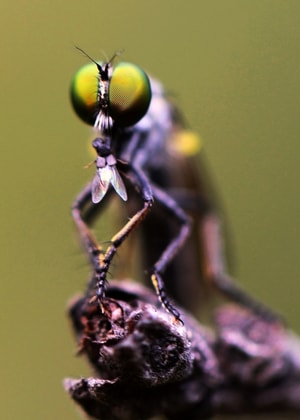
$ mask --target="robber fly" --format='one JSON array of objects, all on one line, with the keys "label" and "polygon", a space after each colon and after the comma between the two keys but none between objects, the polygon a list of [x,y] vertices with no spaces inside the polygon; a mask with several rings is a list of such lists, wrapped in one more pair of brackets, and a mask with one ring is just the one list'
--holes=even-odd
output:
[{"label": "robber fly", "polygon": [[[179,321],[180,314],[167,297],[163,276],[168,266],[172,266],[171,262],[179,261],[185,272],[176,269],[166,274],[169,285],[173,280],[184,282],[189,275],[190,259],[196,261],[203,276],[231,299],[267,316],[272,314],[241,290],[236,285],[225,271],[223,260],[222,239],[220,232],[220,222],[216,212],[213,201],[206,188],[206,178],[193,167],[187,157],[197,142],[186,128],[179,112],[158,81],[149,77],[142,69],[131,63],[121,62],[114,66],[112,63],[115,58],[103,63],[97,62],[84,53],[91,60],[74,75],[71,85],[71,99],[75,112],[85,122],[93,126],[95,136],[92,145],[96,153],[95,165],[96,172],[92,180],[77,197],[72,208],[72,213],[84,247],[90,259],[93,269],[93,298],[98,298],[101,309],[101,302],[105,294],[106,278],[112,260],[118,249],[132,231],[143,221],[141,228],[147,266],[151,265],[151,281],[162,304]],[[105,252],[89,229],[93,221],[114,192],[123,200],[128,212],[133,214],[123,228],[113,236]],[[190,233],[198,238],[196,247],[187,248],[184,256],[184,246]],[[172,296],[178,297],[175,291]]]}]

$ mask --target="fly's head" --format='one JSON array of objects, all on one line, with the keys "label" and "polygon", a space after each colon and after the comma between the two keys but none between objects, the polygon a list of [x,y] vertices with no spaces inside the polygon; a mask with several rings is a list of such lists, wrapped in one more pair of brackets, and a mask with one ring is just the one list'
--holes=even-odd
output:
[{"label": "fly's head", "polygon": [[[91,62],[83,66],[77,71],[72,79],[70,93],[72,105],[74,110],[81,120],[94,127],[96,138],[92,143],[97,155],[95,162],[97,170],[92,189],[92,200],[96,203],[102,200],[111,184],[122,199],[127,200],[126,189],[116,166],[118,156],[113,155],[112,150],[120,149],[119,145],[114,148],[112,134],[115,127],[121,130],[137,123],[147,112],[151,99],[151,88],[148,76],[142,69],[132,63],[122,62],[113,67],[112,62],[115,56],[110,61],[103,63],[95,61],[88,56]],[[118,141],[122,141],[122,136],[118,136]]]}]

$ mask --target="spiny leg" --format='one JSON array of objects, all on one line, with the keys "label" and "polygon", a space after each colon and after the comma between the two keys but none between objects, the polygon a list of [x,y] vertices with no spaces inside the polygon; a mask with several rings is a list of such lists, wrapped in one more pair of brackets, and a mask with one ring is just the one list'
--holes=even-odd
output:
[{"label": "spiny leg", "polygon": [[95,278],[97,290],[95,293],[100,303],[105,293],[106,280],[106,276],[113,258],[117,251],[117,250],[127,237],[147,215],[150,210],[153,203],[153,197],[150,185],[146,177],[141,170],[131,167],[126,164],[120,164],[128,178],[139,191],[143,200],[143,208],[134,214],[134,215],[119,232],[117,232],[111,240],[109,246],[101,259],[101,263],[95,271]]},{"label": "spiny leg", "polygon": [[84,207],[88,205],[91,201],[91,183],[89,183],[79,194],[76,198],[72,206],[72,215],[75,223],[78,229],[81,241],[85,250],[90,259],[93,266],[95,267],[99,265],[100,263],[98,258],[102,251],[102,250],[96,239],[90,230],[88,226],[87,221],[84,215]]},{"label": "spiny leg", "polygon": [[166,209],[168,213],[172,215],[180,224],[180,228],[178,233],[168,245],[154,265],[152,271],[151,280],[158,296],[163,305],[169,312],[173,314],[176,320],[182,322],[179,312],[176,309],[168,300],[162,278],[162,275],[167,266],[179,251],[185,242],[190,232],[191,221],[189,217],[173,198],[156,186],[152,186],[154,198]]},{"label": "spiny leg", "polygon": [[242,289],[232,277],[228,274],[226,270],[223,246],[223,238],[221,230],[222,225],[219,217],[215,211],[210,198],[204,195],[200,195],[191,191],[176,189],[175,194],[172,190],[171,194],[185,211],[192,211],[196,216],[196,221],[195,225],[199,232],[200,244],[202,256],[202,264],[204,271],[204,278],[209,283],[220,293],[231,300],[260,316],[265,320],[271,322],[282,322],[280,315],[274,312]]},{"label": "spiny leg", "polygon": [[72,206],[72,216],[78,230],[82,244],[89,258],[93,268],[94,273],[89,288],[88,293],[92,292],[97,281],[96,276],[97,272],[101,271],[103,256],[103,252],[102,248],[89,228],[89,226],[92,222],[92,220],[95,216],[104,206],[107,199],[108,199],[109,193],[105,197],[101,206],[94,205],[91,200],[91,191],[92,183],[90,182],[77,196]]},{"label": "spiny leg", "polygon": [[100,301],[104,295],[106,283],[106,276],[109,269],[110,264],[116,252],[119,247],[127,237],[137,226],[146,216],[150,209],[152,205],[152,200],[148,200],[144,202],[144,208],[137,212],[115,236],[111,239],[110,244],[102,258],[102,263],[98,270],[96,270],[97,288],[97,296]]},{"label": "spiny leg", "polygon": [[252,297],[239,287],[233,279],[226,273],[225,269],[222,245],[220,220],[215,214],[211,213],[204,216],[201,227],[201,231],[200,233],[202,240],[205,269],[205,276],[212,285],[223,294],[233,301],[247,308],[269,322],[282,322],[281,317],[277,314]]}]

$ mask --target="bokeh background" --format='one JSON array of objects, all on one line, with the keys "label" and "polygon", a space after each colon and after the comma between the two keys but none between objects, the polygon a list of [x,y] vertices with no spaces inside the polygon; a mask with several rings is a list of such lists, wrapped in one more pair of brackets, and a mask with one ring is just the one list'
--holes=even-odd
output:
[{"label": "bokeh background", "polygon": [[14,2],[3,1],[0,8],[1,94],[0,102],[1,120],[1,199],[0,212],[1,234],[1,304],[0,308],[1,340],[0,350],[1,378],[0,384],[1,418],[11,420],[44,419],[76,419],[80,416],[62,388],[62,377],[87,375],[89,371],[84,362],[75,356],[75,345],[65,313],[66,302],[75,292],[83,290],[89,270],[75,237],[69,209],[74,196],[93,174],[81,168],[91,159],[86,145],[90,130],[73,115],[68,98],[70,76],[87,61],[73,46],[78,45],[97,59],[124,48],[123,58],[138,64],[160,79],[174,93],[191,126],[201,133],[213,175],[219,187],[232,232],[239,280],[247,290],[284,314],[292,328],[300,333],[300,269],[299,260],[300,238],[300,144],[299,140],[300,124],[300,0],[233,0],[99,1],[18,0]]}]

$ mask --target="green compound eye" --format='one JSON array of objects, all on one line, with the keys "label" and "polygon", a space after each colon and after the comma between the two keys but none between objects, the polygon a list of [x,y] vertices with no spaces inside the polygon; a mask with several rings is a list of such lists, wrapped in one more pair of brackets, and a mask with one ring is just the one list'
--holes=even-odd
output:
[{"label": "green compound eye", "polygon": [[93,125],[96,117],[99,110],[97,107],[97,96],[99,80],[99,72],[96,64],[92,63],[88,63],[79,69],[75,74],[71,82],[70,90],[70,94],[71,100],[74,110],[80,119],[81,119],[89,125]]},{"label": "green compound eye", "polygon": [[[117,125],[124,127],[132,125],[139,121],[147,112],[151,99],[151,87],[148,77],[144,71],[131,63],[121,62],[113,68],[112,76],[108,82],[108,98],[109,114]],[[101,105],[98,101],[98,96],[100,76],[96,63],[88,63],[79,69],[75,74],[71,82],[70,93],[71,101],[74,109],[79,118],[93,126],[98,113],[101,109]]]},{"label": "green compound eye", "polygon": [[130,63],[122,62],[115,67],[110,81],[109,90],[109,103],[110,115],[117,125],[122,126],[129,126],[134,124],[140,120],[147,112],[151,99],[151,87],[147,74],[140,68]]}]

